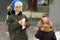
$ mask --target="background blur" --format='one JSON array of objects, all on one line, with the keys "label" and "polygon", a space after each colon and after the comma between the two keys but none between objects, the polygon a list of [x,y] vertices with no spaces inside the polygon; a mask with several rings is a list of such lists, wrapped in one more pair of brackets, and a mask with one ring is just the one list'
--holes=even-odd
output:
[{"label": "background blur", "polygon": [[[29,18],[31,23],[31,27],[28,29],[27,30],[29,31],[27,31],[29,38],[29,40],[37,40],[34,36],[38,28],[37,23],[40,19],[41,17],[45,15],[49,16],[53,23],[53,29],[55,32],[60,31],[60,17],[59,19],[60,15],[60,0],[19,0],[23,2],[23,13]],[[9,40],[8,28],[5,22],[6,17],[7,13],[7,6],[13,1],[11,0],[0,0],[0,40]]]}]

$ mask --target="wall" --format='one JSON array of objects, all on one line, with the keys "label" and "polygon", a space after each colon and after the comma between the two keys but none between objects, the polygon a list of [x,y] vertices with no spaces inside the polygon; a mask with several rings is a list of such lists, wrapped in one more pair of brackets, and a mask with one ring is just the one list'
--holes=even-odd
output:
[{"label": "wall", "polygon": [[60,0],[54,0],[54,4],[50,4],[49,7],[50,7],[49,10],[49,16],[51,19],[53,23],[53,26],[58,27],[60,26]]},{"label": "wall", "polygon": [[0,21],[4,21],[6,17],[7,11],[8,10],[6,10],[8,5],[10,4],[12,0],[0,0]]}]

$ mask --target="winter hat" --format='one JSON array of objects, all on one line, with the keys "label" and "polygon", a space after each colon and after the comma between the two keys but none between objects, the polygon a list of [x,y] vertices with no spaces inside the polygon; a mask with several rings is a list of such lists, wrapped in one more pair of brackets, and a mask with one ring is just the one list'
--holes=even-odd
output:
[{"label": "winter hat", "polygon": [[12,8],[13,11],[14,9],[15,2],[21,1],[19,0],[13,0],[11,4]]},{"label": "winter hat", "polygon": [[18,6],[22,7],[23,5],[24,4],[20,1],[16,2],[15,3],[14,5],[15,7]]}]

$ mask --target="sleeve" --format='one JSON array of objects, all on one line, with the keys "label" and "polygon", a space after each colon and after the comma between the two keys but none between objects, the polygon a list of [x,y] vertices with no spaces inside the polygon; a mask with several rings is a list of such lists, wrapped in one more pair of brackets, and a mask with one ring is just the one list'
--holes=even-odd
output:
[{"label": "sleeve", "polygon": [[25,29],[29,28],[30,26],[30,22],[28,20],[26,23],[26,28]]},{"label": "sleeve", "polygon": [[5,22],[6,24],[6,21],[11,14],[9,10],[7,13],[7,16]]},{"label": "sleeve", "polygon": [[57,40],[55,33],[54,31],[53,34],[52,40]]},{"label": "sleeve", "polygon": [[40,30],[39,29],[35,35],[36,38],[39,39],[42,37],[43,32]]},{"label": "sleeve", "polygon": [[7,15],[11,15],[10,11],[8,11]]},{"label": "sleeve", "polygon": [[6,20],[7,26],[8,24],[8,29],[10,33],[14,33],[14,30],[20,26],[21,25],[19,25],[17,20],[15,21],[10,17]]},{"label": "sleeve", "polygon": [[26,29],[30,27],[30,22],[28,18],[24,15],[26,19],[26,25],[25,28],[26,26],[25,30]]}]

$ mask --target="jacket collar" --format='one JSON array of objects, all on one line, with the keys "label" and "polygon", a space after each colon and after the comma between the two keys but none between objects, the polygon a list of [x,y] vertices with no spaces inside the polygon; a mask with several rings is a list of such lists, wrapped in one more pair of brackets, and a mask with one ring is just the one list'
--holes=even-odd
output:
[{"label": "jacket collar", "polygon": [[[16,15],[22,15],[22,11],[20,11],[19,14]],[[15,11],[11,11],[12,14],[15,14]]]},{"label": "jacket collar", "polygon": [[22,14],[21,10],[18,15],[22,15]]}]

